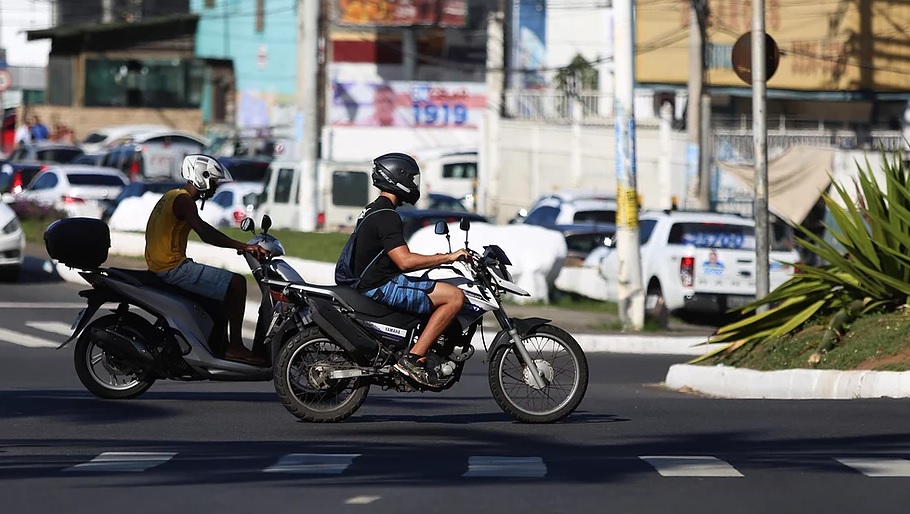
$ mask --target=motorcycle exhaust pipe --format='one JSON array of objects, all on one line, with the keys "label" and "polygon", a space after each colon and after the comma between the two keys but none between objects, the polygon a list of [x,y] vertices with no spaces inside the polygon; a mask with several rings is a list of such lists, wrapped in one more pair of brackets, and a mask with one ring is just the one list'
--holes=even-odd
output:
[{"label": "motorcycle exhaust pipe", "polygon": [[154,364],[155,358],[143,343],[129,339],[121,335],[107,329],[91,328],[90,331],[91,336],[98,346],[116,356],[139,364]]}]

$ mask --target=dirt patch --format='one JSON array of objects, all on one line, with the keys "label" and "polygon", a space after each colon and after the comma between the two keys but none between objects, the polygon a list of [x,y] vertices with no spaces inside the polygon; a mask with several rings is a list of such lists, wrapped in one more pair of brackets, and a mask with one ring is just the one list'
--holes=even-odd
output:
[{"label": "dirt patch", "polygon": [[858,370],[874,370],[880,367],[910,361],[910,347],[896,354],[877,356],[861,362],[856,368]]}]

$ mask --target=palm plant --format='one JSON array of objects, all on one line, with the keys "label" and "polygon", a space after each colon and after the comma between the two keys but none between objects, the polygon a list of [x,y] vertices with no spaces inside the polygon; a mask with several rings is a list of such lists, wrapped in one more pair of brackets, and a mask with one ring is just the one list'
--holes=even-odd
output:
[{"label": "palm plant", "polygon": [[838,341],[843,326],[856,317],[875,311],[893,310],[905,305],[910,294],[910,168],[897,154],[890,158],[883,154],[883,184],[877,183],[868,159],[863,167],[857,164],[859,174],[855,182],[858,200],[854,203],[844,186],[832,181],[835,194],[824,194],[823,199],[834,220],[834,226],[824,225],[842,247],[843,251],[808,230],[803,230],[806,239],[797,238],[798,242],[828,263],[820,266],[800,266],[800,272],[766,296],[743,307],[741,311],[746,317],[720,328],[709,342],[729,344],[694,361],[698,362],[722,353],[746,352],[763,342],[789,334],[811,320],[828,319],[827,329],[809,363],[817,363],[821,354],[833,348]]}]

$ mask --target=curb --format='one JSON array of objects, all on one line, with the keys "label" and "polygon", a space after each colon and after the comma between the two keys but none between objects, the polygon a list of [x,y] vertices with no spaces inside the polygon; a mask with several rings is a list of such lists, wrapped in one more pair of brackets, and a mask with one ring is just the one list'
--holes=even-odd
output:
[{"label": "curb", "polygon": [[867,398],[910,398],[910,372],[813,370],[799,369],[772,371],[760,371],[723,366],[702,366],[683,364],[671,365],[664,383],[669,389],[694,391],[717,397],[745,399],[844,399]]}]

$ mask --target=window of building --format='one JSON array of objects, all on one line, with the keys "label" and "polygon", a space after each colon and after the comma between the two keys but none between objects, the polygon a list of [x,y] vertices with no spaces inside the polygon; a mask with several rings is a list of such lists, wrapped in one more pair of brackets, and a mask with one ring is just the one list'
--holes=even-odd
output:
[{"label": "window of building", "polygon": [[98,59],[86,59],[85,88],[85,107],[140,107],[163,108],[198,108],[201,102],[203,79],[205,70],[202,62],[188,59],[154,60],[122,60],[102,58]]},{"label": "window of building", "polygon": [[264,32],[264,0],[256,0],[255,23],[255,31],[259,33]]}]

